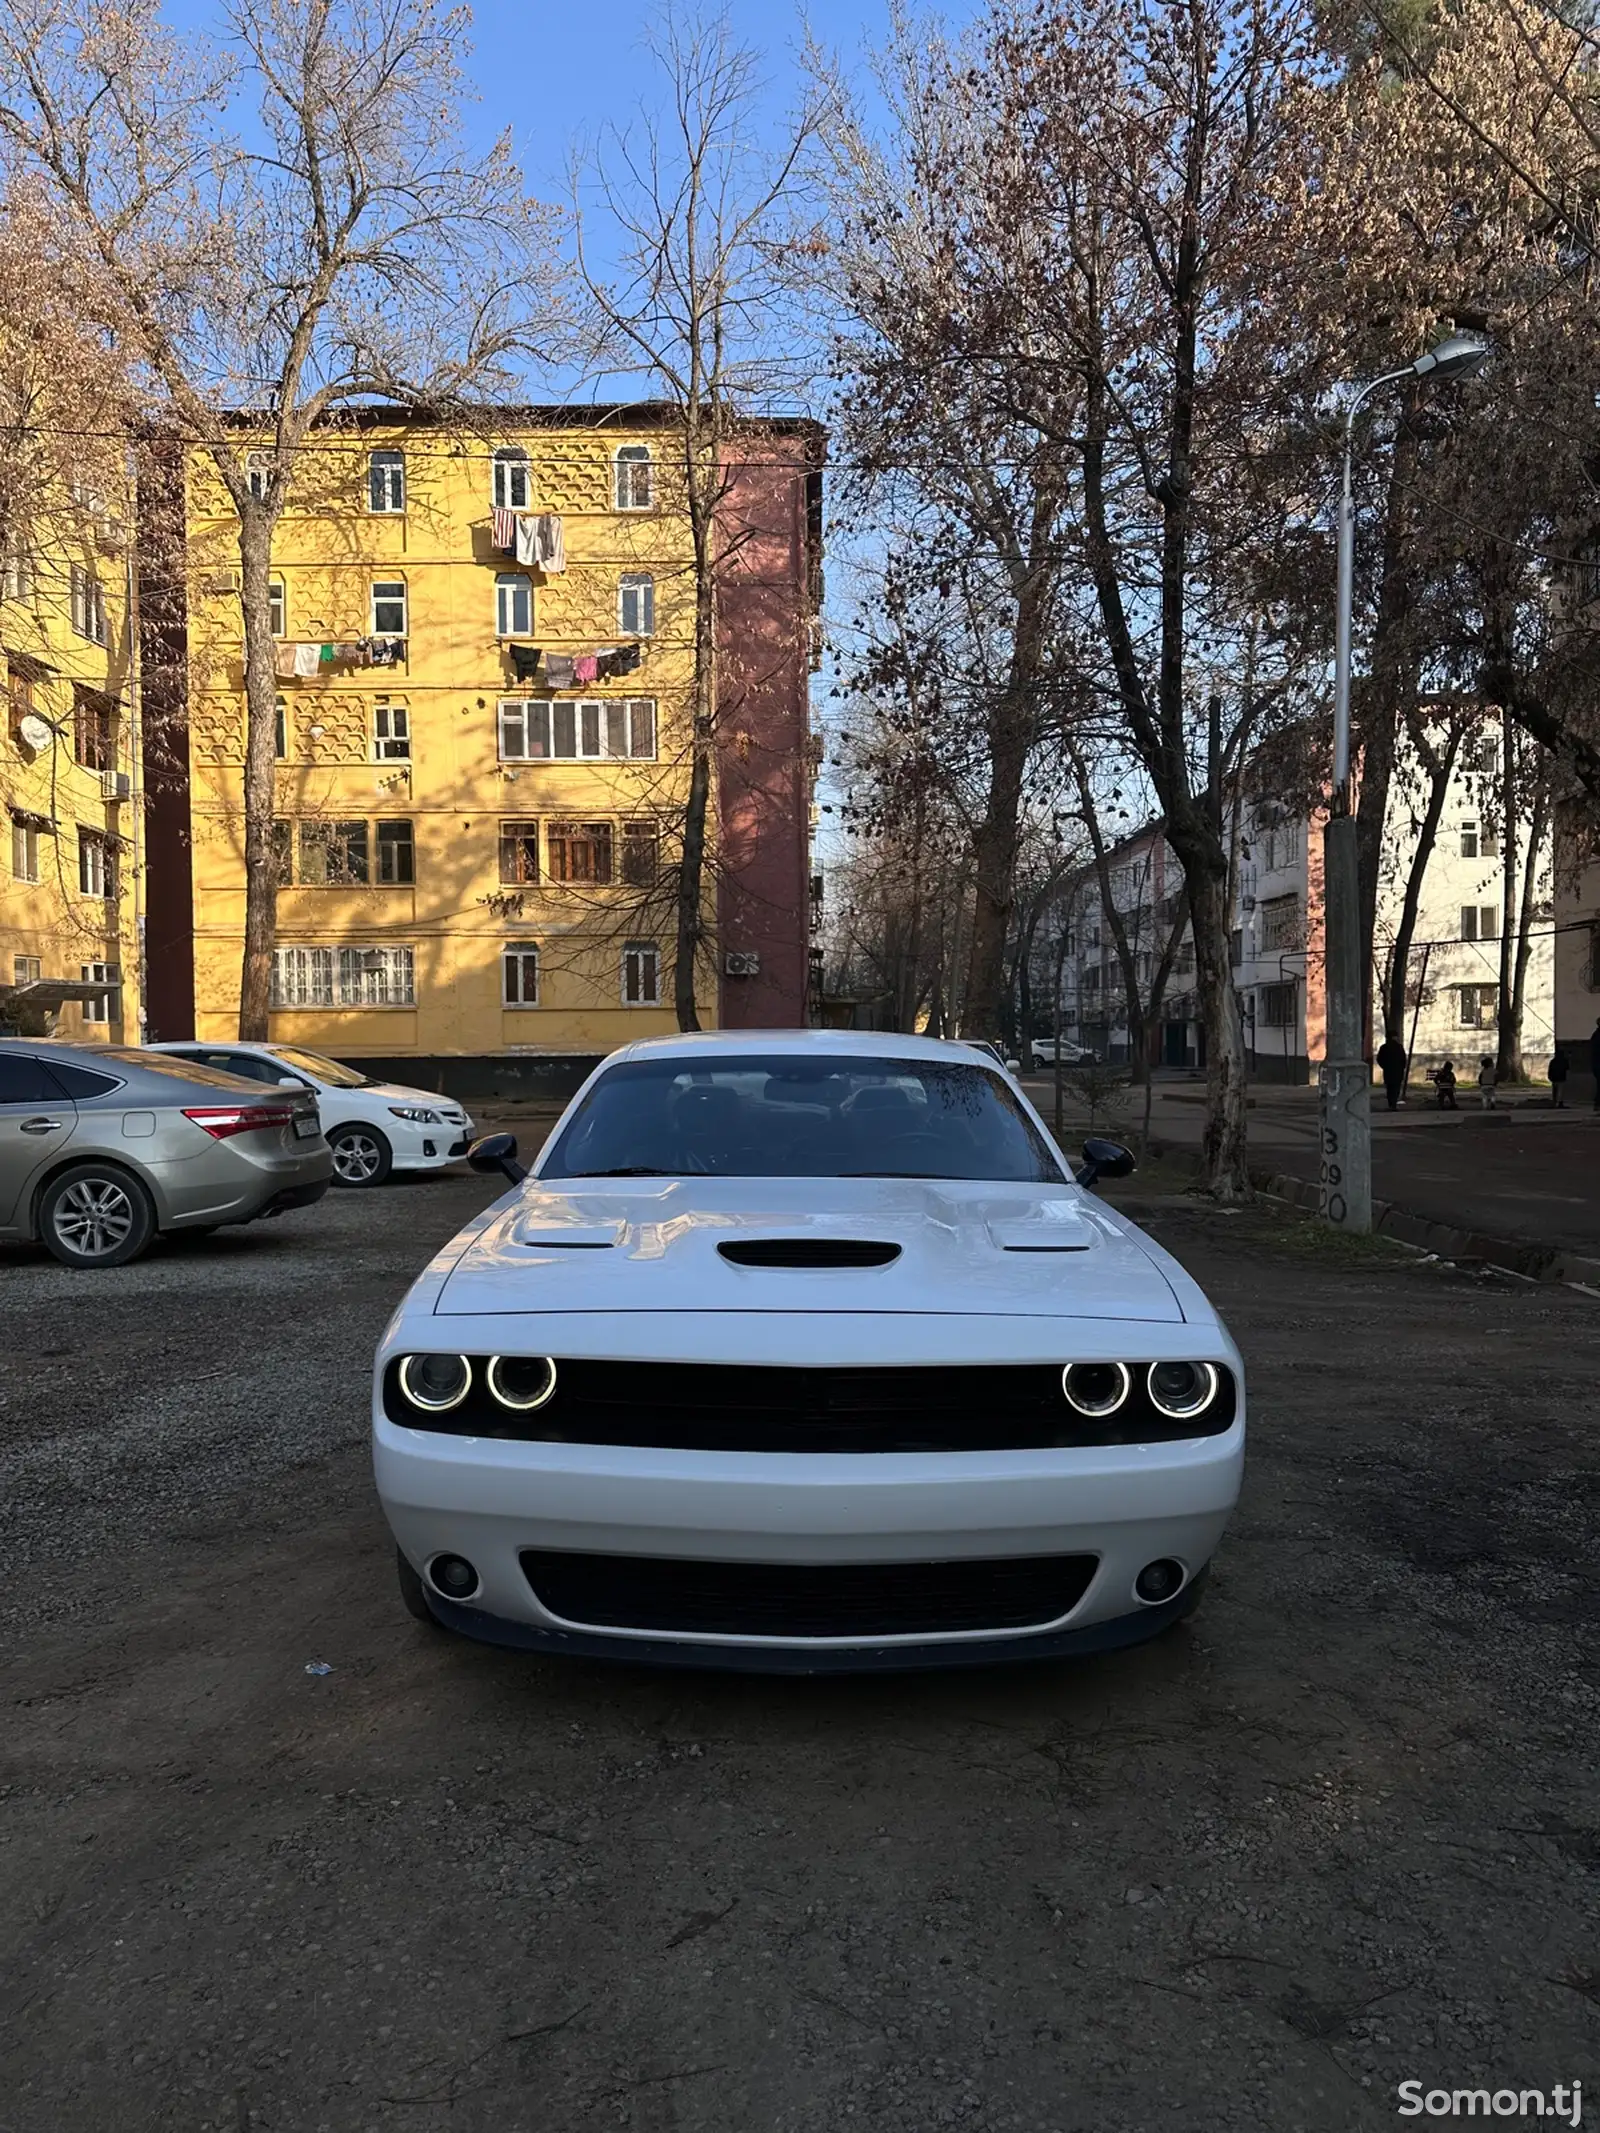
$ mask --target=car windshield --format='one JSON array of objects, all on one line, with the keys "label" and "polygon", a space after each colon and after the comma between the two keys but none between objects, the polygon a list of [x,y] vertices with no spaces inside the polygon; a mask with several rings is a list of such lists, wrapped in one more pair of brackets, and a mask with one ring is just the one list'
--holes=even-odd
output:
[{"label": "car windshield", "polygon": [[983,1066],[841,1053],[830,1055],[731,1055],[711,1065],[669,1056],[621,1062],[603,1071],[539,1167],[540,1178],[647,1175],[924,1177],[1010,1182],[1059,1182],[1062,1172],[1007,1081]]},{"label": "car windshield", "polygon": [[298,1072],[310,1075],[335,1087],[353,1088],[367,1085],[367,1077],[331,1059],[292,1047],[280,1046],[271,1048],[273,1056]]}]

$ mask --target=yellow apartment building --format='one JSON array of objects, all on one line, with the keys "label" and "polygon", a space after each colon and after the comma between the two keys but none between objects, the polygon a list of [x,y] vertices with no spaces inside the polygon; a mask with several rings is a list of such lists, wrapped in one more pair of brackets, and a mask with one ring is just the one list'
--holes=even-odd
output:
[{"label": "yellow apartment building", "polygon": [[[467,437],[399,409],[372,410],[310,439],[274,541],[272,605],[278,676],[278,909],[272,1036],[354,1060],[450,1063],[593,1055],[672,1027],[673,876],[688,775],[693,596],[689,524],[674,500],[675,434],[665,409],[628,408],[498,410],[486,435]],[[816,433],[799,424],[757,445],[729,479],[729,510],[744,512],[723,597],[727,720],[719,719],[718,862],[706,882],[712,944],[697,992],[701,1022],[804,1019],[810,758],[806,695],[819,513]],[[145,603],[151,729],[165,735],[167,767],[151,773],[151,1033],[218,1039],[236,1035],[244,918],[243,765],[245,724],[236,517],[209,461],[194,455],[182,474],[183,605]],[[157,526],[146,566],[159,581],[163,548]],[[183,682],[157,696],[155,664]]]},{"label": "yellow apartment building", "polygon": [[6,698],[0,761],[0,1032],[139,1041],[138,947],[142,866],[135,781],[139,756],[129,591],[127,499],[83,494],[70,510],[55,511],[35,543],[14,539],[0,574],[0,643]]}]

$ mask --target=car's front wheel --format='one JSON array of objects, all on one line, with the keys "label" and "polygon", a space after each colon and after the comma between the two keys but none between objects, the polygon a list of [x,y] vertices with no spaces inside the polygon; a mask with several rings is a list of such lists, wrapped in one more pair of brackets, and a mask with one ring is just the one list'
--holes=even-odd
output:
[{"label": "car's front wheel", "polygon": [[327,1136],[333,1157],[334,1181],[342,1186],[367,1187],[380,1185],[390,1174],[393,1158],[392,1146],[379,1129],[361,1124],[353,1124],[337,1128]]},{"label": "car's front wheel", "polygon": [[64,1170],[47,1185],[38,1207],[38,1230],[42,1243],[61,1264],[82,1268],[105,1268],[127,1264],[145,1251],[156,1229],[155,1212],[148,1193],[136,1178],[113,1163],[83,1162]]},{"label": "car's front wheel", "polygon": [[429,1606],[421,1577],[401,1550],[396,1549],[397,1578],[403,1605],[413,1618],[434,1628],[442,1627]]}]

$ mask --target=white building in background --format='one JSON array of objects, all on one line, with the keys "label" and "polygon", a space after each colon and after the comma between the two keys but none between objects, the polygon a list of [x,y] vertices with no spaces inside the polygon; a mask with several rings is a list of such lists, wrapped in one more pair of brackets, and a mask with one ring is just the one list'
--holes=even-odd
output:
[{"label": "white building in background", "polygon": [[1600,1017],[1600,858],[1583,859],[1572,838],[1558,838],[1555,897],[1555,1019],[1557,1042],[1568,1057],[1570,1101],[1595,1093],[1590,1078],[1590,1043]]}]

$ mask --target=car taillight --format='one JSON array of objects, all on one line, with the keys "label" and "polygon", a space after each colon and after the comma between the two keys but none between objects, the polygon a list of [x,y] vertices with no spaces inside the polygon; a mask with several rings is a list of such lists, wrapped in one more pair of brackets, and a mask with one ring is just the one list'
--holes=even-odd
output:
[{"label": "car taillight", "polygon": [[295,1115],[293,1107],[288,1105],[210,1106],[184,1110],[184,1116],[194,1122],[213,1138],[221,1140],[254,1130],[277,1129],[291,1126]]}]

